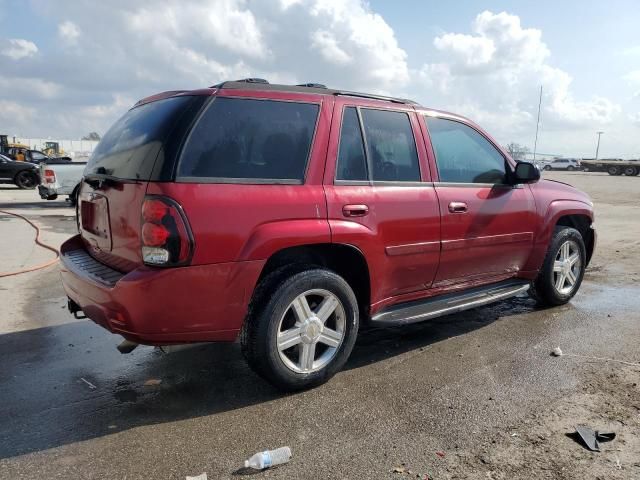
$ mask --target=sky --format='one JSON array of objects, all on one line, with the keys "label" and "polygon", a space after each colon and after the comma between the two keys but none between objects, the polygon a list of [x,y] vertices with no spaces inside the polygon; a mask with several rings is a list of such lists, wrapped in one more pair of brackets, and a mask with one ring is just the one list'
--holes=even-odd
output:
[{"label": "sky", "polygon": [[474,119],[504,145],[513,141],[533,149],[540,86],[543,92],[538,152],[575,157],[594,157],[597,131],[603,131],[599,157],[640,158],[640,5],[637,0],[581,1],[493,1],[463,0],[447,2],[427,0],[159,0],[0,0],[0,133],[19,136],[77,139],[93,130],[101,134],[140,98],[165,90],[198,88],[237,78],[262,77],[273,83],[320,82],[332,87],[413,98],[425,106],[452,111]]}]

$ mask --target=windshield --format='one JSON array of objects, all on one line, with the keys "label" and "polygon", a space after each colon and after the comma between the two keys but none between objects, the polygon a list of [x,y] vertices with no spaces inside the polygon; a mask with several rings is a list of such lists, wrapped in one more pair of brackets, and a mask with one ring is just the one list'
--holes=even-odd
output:
[{"label": "windshield", "polygon": [[173,126],[192,98],[188,96],[168,98],[136,107],[130,110],[114,124],[105,135],[95,149],[86,167],[84,174],[98,174],[125,179],[136,180],[149,180],[156,158],[163,148],[165,139],[170,132]]}]

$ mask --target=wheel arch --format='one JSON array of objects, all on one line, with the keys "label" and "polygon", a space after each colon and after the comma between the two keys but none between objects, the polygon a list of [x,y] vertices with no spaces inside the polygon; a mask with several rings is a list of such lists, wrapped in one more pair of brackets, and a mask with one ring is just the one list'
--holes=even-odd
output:
[{"label": "wheel arch", "polygon": [[369,267],[364,255],[357,247],[347,244],[324,243],[293,246],[281,249],[273,253],[267,260],[260,274],[256,284],[256,288],[265,277],[276,270],[289,265],[312,265],[328,269],[343,277],[352,288],[356,296],[361,315],[365,320],[368,316],[371,293],[371,283]]},{"label": "wheel arch", "polygon": [[594,217],[592,207],[585,203],[575,200],[557,200],[550,203],[546,213],[541,219],[541,226],[534,240],[532,252],[523,271],[539,271],[543,262],[556,226],[560,225],[575,228],[582,234],[587,252],[587,264],[589,263],[594,251],[596,238],[595,233],[592,227],[594,221]]}]

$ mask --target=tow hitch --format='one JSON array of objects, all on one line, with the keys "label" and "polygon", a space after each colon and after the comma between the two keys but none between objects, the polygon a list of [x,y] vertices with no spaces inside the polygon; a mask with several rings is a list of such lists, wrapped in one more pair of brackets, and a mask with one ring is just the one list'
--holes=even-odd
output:
[{"label": "tow hitch", "polygon": [[67,307],[70,313],[72,313],[76,319],[85,319],[87,318],[82,311],[82,310],[78,304],[74,301],[72,299],[68,298],[68,302]]}]

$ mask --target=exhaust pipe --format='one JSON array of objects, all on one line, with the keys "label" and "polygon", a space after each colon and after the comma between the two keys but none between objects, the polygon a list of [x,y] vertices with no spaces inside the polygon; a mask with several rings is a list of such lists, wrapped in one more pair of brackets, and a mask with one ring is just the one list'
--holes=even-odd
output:
[{"label": "exhaust pipe", "polygon": [[117,346],[118,351],[122,354],[126,354],[130,353],[137,348],[139,344],[125,339]]}]

